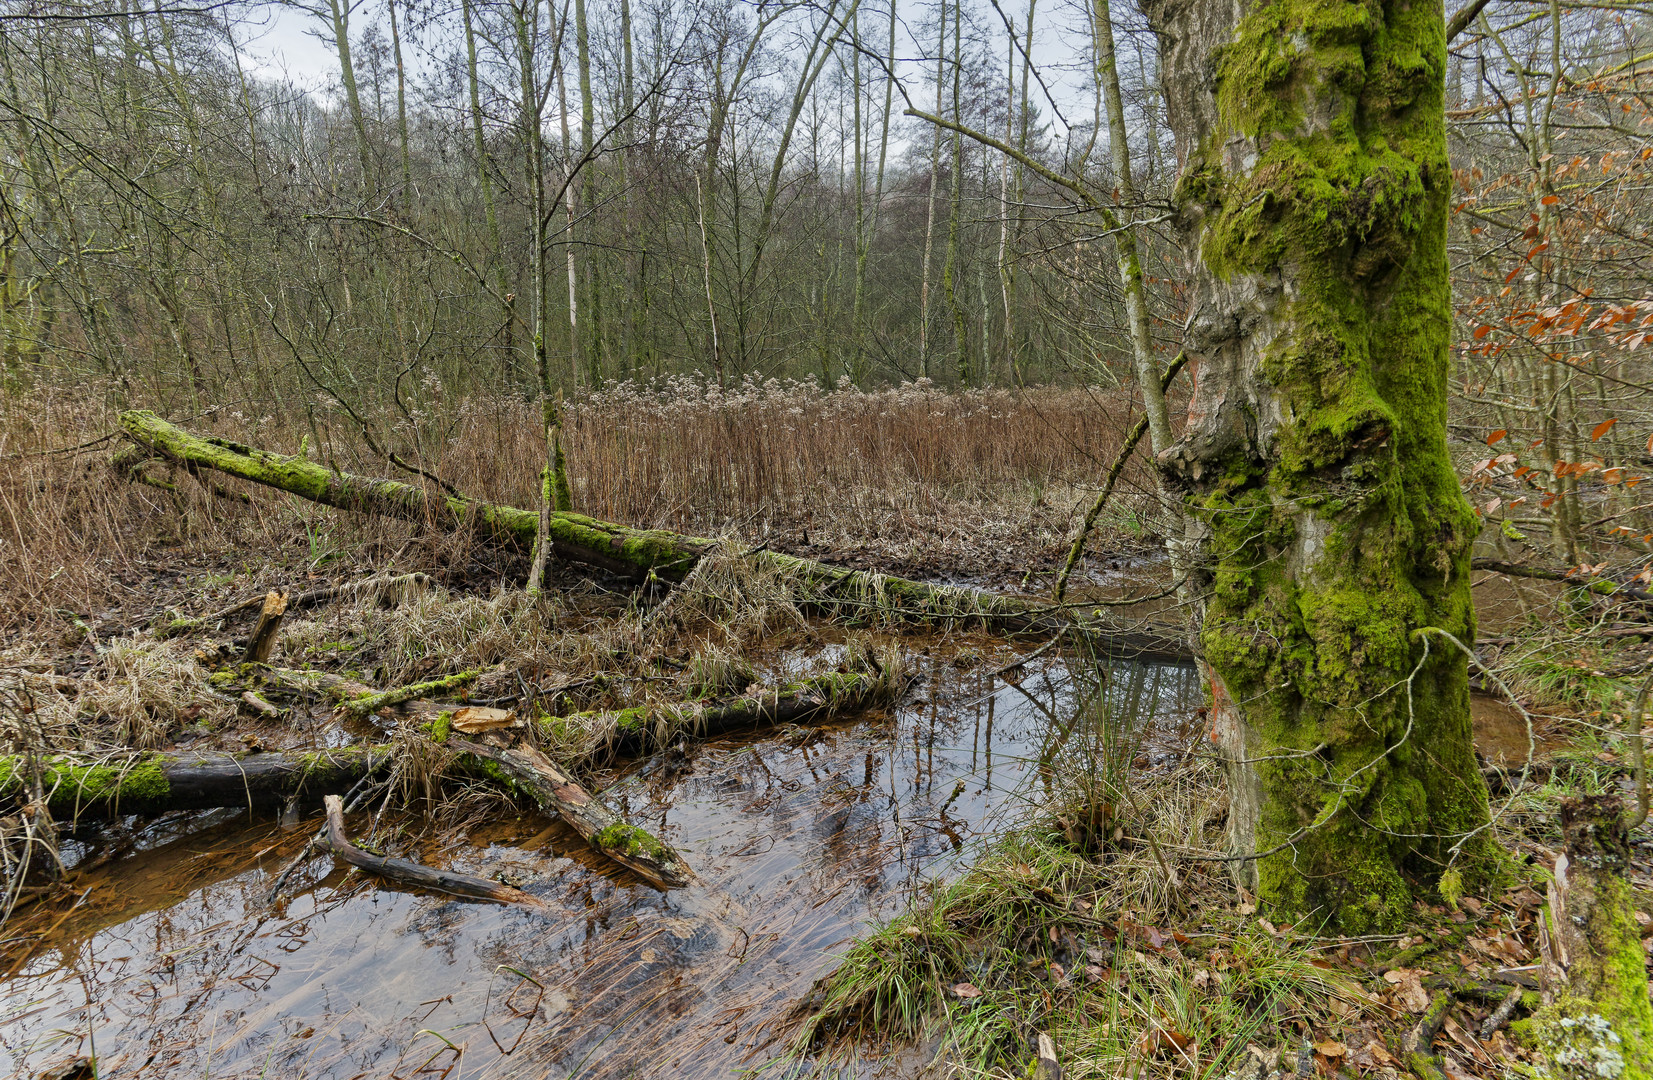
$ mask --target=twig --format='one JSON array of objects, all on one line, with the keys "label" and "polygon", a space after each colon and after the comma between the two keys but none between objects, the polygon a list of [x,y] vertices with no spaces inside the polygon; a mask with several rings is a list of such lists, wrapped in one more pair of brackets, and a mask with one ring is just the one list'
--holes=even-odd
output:
[{"label": "twig", "polygon": [[1479,1037],[1482,1041],[1486,1041],[1507,1023],[1521,1002],[1524,990],[1517,986],[1509,992],[1487,1019],[1480,1030]]},{"label": "twig", "polygon": [[[1133,426],[1108,472],[1103,489],[1088,512],[1072,544],[1053,591],[1053,600],[1059,604],[1063,601],[1069,577],[1082,555],[1088,535],[1112,493],[1129,459],[1148,428],[1148,420],[1145,414]],[[1181,352],[1168,366],[1161,378],[1161,393],[1167,390],[1175,376],[1187,362],[1187,352]]]}]

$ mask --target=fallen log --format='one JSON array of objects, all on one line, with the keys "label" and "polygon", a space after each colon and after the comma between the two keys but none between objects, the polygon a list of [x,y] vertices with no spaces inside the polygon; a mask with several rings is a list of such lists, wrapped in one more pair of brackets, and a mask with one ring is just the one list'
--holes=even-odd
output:
[{"label": "fallen log", "polygon": [[[1128,627],[1104,618],[1100,609],[1076,605],[1055,605],[968,589],[928,584],[888,575],[842,568],[761,549],[744,556],[777,570],[793,585],[803,603],[831,615],[979,627],[1005,633],[1070,634],[1085,638],[1093,647],[1116,656],[1185,660],[1192,655],[1181,627],[1145,624]],[[525,550],[532,549],[541,514],[402,483],[336,471],[303,458],[271,453],[231,441],[195,435],[146,411],[129,411],[121,415],[121,425],[128,438],[153,452],[193,468],[213,469],[336,508],[375,513],[444,528],[475,530],[482,537]],[[718,546],[716,541],[659,530],[634,529],[568,512],[551,512],[545,523],[553,554],[562,559],[595,566],[640,582],[653,576],[677,583]]]},{"label": "fallen log", "polygon": [[29,779],[38,768],[51,812],[60,819],[128,814],[157,814],[165,811],[276,804],[311,793],[335,789],[389,766],[389,746],[369,746],[318,751],[244,754],[159,752],[94,756],[62,754],[44,755],[32,763],[26,755],[0,755],[0,802],[26,796]]},{"label": "fallen log", "polygon": [[618,710],[599,710],[539,719],[546,729],[577,727],[608,733],[602,747],[618,754],[641,756],[665,748],[680,736],[706,738],[749,731],[787,723],[800,723],[826,716],[857,712],[898,698],[910,683],[910,678],[897,674],[847,674],[835,673],[765,690],[759,693],[711,701],[637,707]]},{"label": "fallen log", "polygon": [[662,889],[684,887],[695,877],[678,852],[646,831],[628,823],[599,801],[542,753],[531,746],[497,747],[450,737],[448,746],[493,767],[487,772],[502,774],[511,786],[529,795],[546,811],[562,818],[598,852],[625,866]]},{"label": "fallen log", "polygon": [[[166,422],[150,411],[128,411],[120,416],[123,430],[134,442],[166,458],[196,468],[207,468],[288,492],[320,504],[444,527],[475,529],[481,536],[528,550],[533,544],[539,513],[448,494],[437,495],[414,485],[337,471],[299,457],[276,454],[226,440],[199,436]],[[566,512],[552,513],[548,529],[557,556],[641,578],[651,571],[668,580],[680,580],[715,543],[667,532],[629,529]]]},{"label": "fallen log", "polygon": [[[346,703],[367,701],[382,692],[349,677],[326,671],[269,667],[257,669],[254,677],[261,675],[285,689],[302,693],[319,693],[331,699],[341,707]],[[363,717],[377,713],[387,719],[394,719],[398,710],[412,716],[433,719],[446,711],[452,711],[453,706],[443,706],[431,701],[415,698],[405,698],[394,705],[381,704],[378,708],[359,714]]]},{"label": "fallen log", "polygon": [[1478,557],[1471,560],[1472,570],[1485,570],[1507,576],[1562,583],[1599,595],[1623,597],[1640,601],[1653,600],[1653,594],[1631,584],[1616,582],[1608,578],[1578,576],[1571,570],[1527,566],[1489,558]]},{"label": "fallen log", "polygon": [[424,682],[409,684],[389,690],[355,695],[340,700],[337,711],[339,715],[359,719],[423,698],[426,694],[447,692],[474,681],[491,668],[478,668]]},{"label": "fallen log", "polygon": [[538,908],[546,907],[543,901],[515,887],[455,871],[441,870],[406,860],[375,855],[350,843],[345,833],[343,821],[343,800],[338,795],[326,795],[324,801],[327,817],[327,847],[347,864],[390,881],[454,895]]},{"label": "fallen log", "polygon": [[1533,1018],[1533,1033],[1539,1048],[1562,1076],[1571,1062],[1616,1062],[1614,1075],[1641,1080],[1653,1075],[1653,1006],[1649,1000],[1637,909],[1630,830],[1642,819],[1627,815],[1623,800],[1617,794],[1563,799],[1559,808],[1565,849],[1557,859],[1547,891],[1547,906],[1539,926],[1543,1006]]}]

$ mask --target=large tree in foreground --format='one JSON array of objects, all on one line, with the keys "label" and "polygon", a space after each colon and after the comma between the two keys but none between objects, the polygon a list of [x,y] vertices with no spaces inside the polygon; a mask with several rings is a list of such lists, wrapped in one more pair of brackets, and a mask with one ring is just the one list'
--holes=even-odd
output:
[{"label": "large tree in foreground", "polygon": [[1440,0],[1260,0],[1150,0],[1181,171],[1174,202],[1190,265],[1191,306],[1185,341],[1198,379],[1185,434],[1159,463],[1186,490],[1204,560],[1202,649],[1213,696],[1216,738],[1232,761],[1231,841],[1263,900],[1297,912],[1318,911],[1346,930],[1398,926],[1424,891],[1476,885],[1495,865],[1487,796],[1471,747],[1466,661],[1456,642],[1474,642],[1468,554],[1477,527],[1448,457],[1446,432],[1450,306],[1446,249],[1449,182],[1443,99],[1446,40]]}]

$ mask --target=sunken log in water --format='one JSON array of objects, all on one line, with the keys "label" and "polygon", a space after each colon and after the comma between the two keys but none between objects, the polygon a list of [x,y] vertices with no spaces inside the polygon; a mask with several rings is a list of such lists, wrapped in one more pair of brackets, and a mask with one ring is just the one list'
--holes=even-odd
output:
[{"label": "sunken log in water", "polygon": [[[745,555],[781,573],[808,606],[849,617],[886,617],[905,621],[979,626],[1004,633],[1075,634],[1094,647],[1117,655],[1175,659],[1188,659],[1190,652],[1180,628],[1154,625],[1124,626],[1106,620],[1097,607],[1051,605],[968,589],[927,584],[889,575],[840,568],[763,549]],[[125,434],[144,449],[195,470],[212,469],[326,505],[451,528],[469,528],[488,539],[527,550],[532,549],[540,513],[450,494],[437,494],[409,484],[337,471],[300,457],[277,454],[226,440],[195,435],[147,411],[127,411],[120,418]],[[661,530],[639,530],[567,512],[547,514],[547,533],[558,558],[595,566],[637,581],[653,576],[672,582],[680,581],[718,545],[715,541]]]},{"label": "sunken log in water", "polygon": [[327,847],[344,862],[365,872],[397,883],[455,895],[539,908],[547,906],[536,897],[512,886],[455,871],[443,870],[401,859],[376,855],[351,844],[346,834],[343,821],[343,799],[336,795],[328,795],[324,799],[327,822]]},{"label": "sunken log in water", "polygon": [[694,880],[692,871],[676,851],[645,830],[628,823],[603,804],[542,753],[532,746],[498,747],[452,738],[449,746],[486,764],[489,777],[506,779],[512,787],[527,794],[546,811],[558,815],[579,833],[597,852],[629,868],[662,889],[682,887]]},{"label": "sunken log in water", "polygon": [[547,724],[578,725],[609,733],[607,745],[616,753],[640,755],[662,750],[681,735],[702,738],[745,732],[786,723],[798,723],[844,713],[861,711],[899,697],[909,684],[908,677],[887,671],[881,674],[833,674],[808,678],[797,683],[734,698],[582,713],[542,721]]}]

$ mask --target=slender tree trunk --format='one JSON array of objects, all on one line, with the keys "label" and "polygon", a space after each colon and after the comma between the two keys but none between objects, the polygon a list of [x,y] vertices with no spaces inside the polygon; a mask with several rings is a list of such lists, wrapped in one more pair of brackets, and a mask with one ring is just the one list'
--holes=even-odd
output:
[{"label": "slender tree trunk", "polygon": [[[1012,299],[1013,275],[1009,260],[1011,159],[1009,155],[1000,153],[1000,225],[996,260],[1003,310],[1003,337],[1002,342],[1006,380],[1012,383],[1021,382],[1015,356],[1015,325]],[[1007,62],[1005,143],[1009,144],[1015,141],[1016,100],[1015,95],[1016,45],[1013,23],[1007,22]]]},{"label": "slender tree trunk", "polygon": [[[920,309],[919,346],[921,375],[930,377],[929,335],[930,279],[939,177],[941,142],[941,130],[938,126],[933,132],[930,168],[930,178],[920,290]],[[943,115],[944,107],[947,20],[948,12],[947,4],[943,2],[939,7],[939,21],[936,76],[936,116]]]},{"label": "slender tree trunk", "polygon": [[[756,295],[762,261],[773,229],[776,209],[783,186],[784,169],[797,123],[821,73],[832,56],[841,25],[836,17],[839,0],[827,0],[822,22],[802,63],[803,75],[794,93],[789,113],[782,129],[766,186],[763,191],[758,221],[753,232],[750,258],[742,275],[736,298],[737,349],[742,370],[750,370],[747,327],[750,321],[749,299]],[[852,0],[843,22],[854,19],[861,0]]]},{"label": "slender tree trunk", "polygon": [[[596,170],[591,156],[594,138],[594,101],[592,89],[590,47],[585,0],[574,0],[576,56],[581,100],[580,150],[583,163],[581,180],[582,202],[589,212],[596,204]],[[586,329],[582,349],[586,357],[588,384],[594,387],[601,385],[605,367],[601,323],[599,265],[589,248],[583,261],[583,286]],[[580,240],[589,239],[591,228],[589,222],[580,229]]]},{"label": "slender tree trunk", "polygon": [[1424,885],[1451,871],[1451,888],[1478,889],[1497,862],[1485,789],[1471,745],[1466,660],[1455,643],[1474,642],[1469,553],[1476,527],[1446,448],[1446,417],[1450,300],[1445,241],[1450,177],[1444,119],[1445,19],[1439,1],[1335,9],[1266,0],[1246,8],[1149,0],[1182,173],[1175,192],[1192,305],[1185,344],[1199,376],[1184,437],[1158,460],[1184,488],[1206,562],[1194,578],[1205,608],[1201,639],[1213,701],[1214,738],[1231,759],[1229,824],[1238,867],[1267,903],[1351,932],[1408,925]]},{"label": "slender tree trunk", "polygon": [[583,371],[588,385],[595,386],[590,367],[591,357],[586,356],[580,326],[581,313],[576,236],[578,209],[576,202],[576,185],[570,172],[573,167],[568,100],[564,68],[559,60],[556,71],[564,164],[563,198],[565,215],[564,248],[567,274],[568,330],[570,362],[577,388]]},{"label": "slender tree trunk", "polygon": [[[547,203],[547,182],[543,128],[543,101],[537,69],[539,28],[539,0],[528,0],[524,7],[515,9],[521,103],[520,116],[532,220],[530,228],[534,366],[538,376],[543,429],[546,445],[546,464],[541,474],[541,501],[527,588],[532,594],[541,590],[553,541],[549,520],[553,512],[568,509],[571,503],[561,442],[561,396],[554,383],[546,339],[547,325],[549,236],[548,229],[551,210]],[[553,57],[559,80],[562,68]]]},{"label": "slender tree trunk", "polygon": [[632,149],[635,127],[632,115],[636,109],[633,40],[630,0],[620,0],[620,27],[623,55],[622,88],[622,108],[627,118],[620,134],[623,148],[619,157],[620,179],[628,210],[623,223],[622,235],[625,241],[625,288],[623,322],[626,338],[623,353],[630,377],[646,365],[641,344],[644,334],[641,273],[646,254],[638,251],[638,247],[646,242],[636,220],[640,204],[633,189],[634,175]]},{"label": "slender tree trunk", "polygon": [[[966,323],[963,306],[957,294],[957,283],[963,163],[962,136],[956,128],[952,131],[952,144],[947,247],[942,274],[943,292],[950,309],[953,321],[956,372],[959,386],[966,389],[972,382],[966,335]],[[962,64],[961,35],[962,12],[960,0],[954,0],[952,108],[955,123],[963,123],[961,101]]]},{"label": "slender tree trunk", "polygon": [[411,205],[412,194],[411,163],[406,102],[405,72],[395,0],[385,0],[389,17],[397,84],[397,114],[403,190],[401,200],[404,207]]},{"label": "slender tree trunk", "polygon": [[347,108],[356,138],[361,174],[361,187],[365,192],[373,189],[373,176],[371,146],[367,132],[351,55],[349,36],[349,18],[352,11],[352,0],[329,0],[329,12],[336,50],[341,69],[341,80],[345,91]]},{"label": "slender tree trunk", "polygon": [[1118,201],[1122,203],[1121,222],[1125,227],[1114,230],[1118,270],[1124,296],[1137,380],[1148,419],[1151,445],[1156,454],[1165,451],[1173,442],[1159,366],[1154,354],[1137,239],[1132,222],[1137,201],[1108,0],[1093,0],[1094,37],[1097,59],[1097,78],[1106,110],[1109,135],[1110,161],[1115,179]]},{"label": "slender tree trunk", "polygon": [[[866,274],[871,245],[877,233],[883,193],[892,113],[894,80],[886,76],[884,101],[880,122],[880,141],[871,206],[870,220],[861,235],[857,255],[855,288],[856,322],[855,352],[851,380],[858,386],[865,387],[870,375],[867,369],[864,329],[864,299]],[[895,56],[897,20],[897,1],[889,0],[888,55]]]}]

